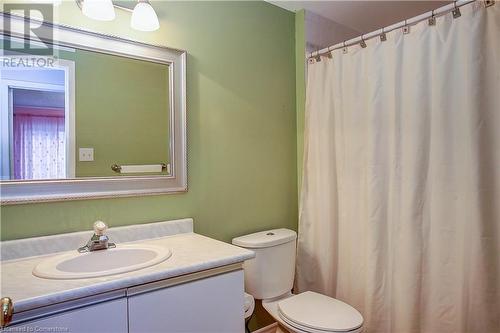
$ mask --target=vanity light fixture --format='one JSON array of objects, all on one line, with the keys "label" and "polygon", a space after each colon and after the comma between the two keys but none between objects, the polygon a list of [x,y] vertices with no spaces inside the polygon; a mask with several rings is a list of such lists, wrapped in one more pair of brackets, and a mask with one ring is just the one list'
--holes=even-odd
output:
[{"label": "vanity light fixture", "polygon": [[114,20],[115,16],[114,6],[113,5],[112,0],[83,0],[81,7],[83,14],[89,18],[101,21],[110,21]]},{"label": "vanity light fixture", "polygon": [[103,21],[112,21],[115,17],[115,13],[114,9],[116,8],[132,13],[130,25],[133,29],[148,32],[158,30],[160,26],[157,14],[151,5],[148,0],[138,0],[133,10],[129,8],[120,5],[114,4],[112,0],[75,0],[78,5],[82,10],[83,14],[92,19]]},{"label": "vanity light fixture", "polygon": [[151,5],[148,0],[138,0],[138,2],[134,8],[131,19],[131,27],[137,30],[142,31],[154,31],[159,29],[159,21],[157,15],[155,11]]}]

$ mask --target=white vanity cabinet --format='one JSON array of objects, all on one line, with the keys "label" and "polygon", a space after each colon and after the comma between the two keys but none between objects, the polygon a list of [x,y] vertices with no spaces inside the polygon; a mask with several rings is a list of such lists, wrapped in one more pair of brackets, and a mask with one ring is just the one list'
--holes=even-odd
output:
[{"label": "white vanity cabinet", "polygon": [[126,288],[36,309],[14,315],[14,321],[20,323],[11,325],[4,331],[25,332],[34,332],[109,333],[153,333],[157,332],[168,333],[244,333],[244,275],[240,264],[235,264]]},{"label": "white vanity cabinet", "polygon": [[244,332],[243,283],[243,271],[239,270],[206,278],[168,287],[162,287],[161,283],[148,285],[130,289],[128,301],[129,319],[129,333],[136,333],[154,332],[171,333],[235,333]]},{"label": "white vanity cabinet", "polygon": [[10,332],[60,332],[83,333],[97,332],[118,333],[127,332],[128,327],[127,314],[127,302],[126,298],[121,298],[116,300],[104,302],[67,311],[17,325],[13,325],[6,328],[5,331]]}]

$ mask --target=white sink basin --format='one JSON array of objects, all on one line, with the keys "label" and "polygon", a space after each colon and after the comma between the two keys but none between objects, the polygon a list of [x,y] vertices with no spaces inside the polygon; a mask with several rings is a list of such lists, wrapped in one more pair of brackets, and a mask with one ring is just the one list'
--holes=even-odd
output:
[{"label": "white sink basin", "polygon": [[71,252],[55,256],[42,261],[34,268],[33,275],[43,278],[54,279],[77,279],[106,276],[128,272],[145,268],[161,263],[170,257],[171,253],[170,249],[159,246],[141,244],[119,245],[115,248],[84,253],[80,253],[76,250]]}]

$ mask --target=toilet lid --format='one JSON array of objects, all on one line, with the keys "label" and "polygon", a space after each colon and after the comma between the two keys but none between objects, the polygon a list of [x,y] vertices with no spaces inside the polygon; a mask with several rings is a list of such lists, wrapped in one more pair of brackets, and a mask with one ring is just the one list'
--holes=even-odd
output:
[{"label": "toilet lid", "polygon": [[363,318],[359,312],[349,305],[343,302],[327,296],[313,292],[305,292],[278,302],[278,308],[279,314],[284,317],[287,321],[296,324],[293,326],[302,326],[307,332],[307,328],[328,332],[345,332],[357,329],[363,325]]}]

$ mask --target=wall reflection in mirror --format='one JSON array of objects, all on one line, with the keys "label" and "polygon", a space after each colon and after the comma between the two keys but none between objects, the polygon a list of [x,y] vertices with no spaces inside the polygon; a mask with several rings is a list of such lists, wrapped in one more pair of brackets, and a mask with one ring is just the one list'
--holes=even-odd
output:
[{"label": "wall reflection in mirror", "polygon": [[[125,175],[112,169],[111,165],[167,165],[171,162],[170,145],[170,131],[169,68],[167,64],[66,47],[58,50],[59,59],[42,67],[16,66],[3,63],[0,69],[1,109],[1,180],[38,180],[89,177],[112,177]],[[152,174],[167,174],[168,168],[160,169]]]}]

